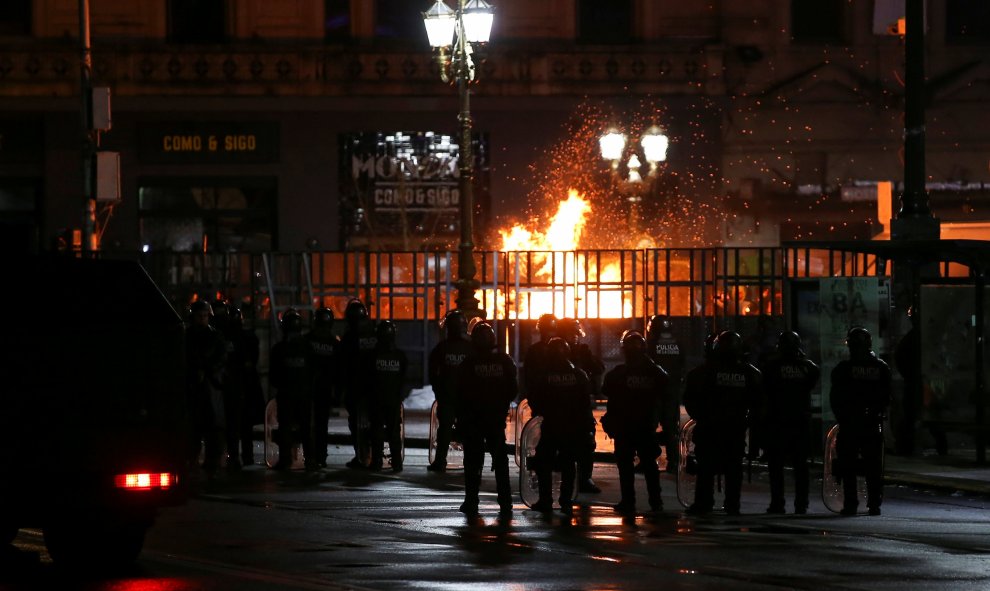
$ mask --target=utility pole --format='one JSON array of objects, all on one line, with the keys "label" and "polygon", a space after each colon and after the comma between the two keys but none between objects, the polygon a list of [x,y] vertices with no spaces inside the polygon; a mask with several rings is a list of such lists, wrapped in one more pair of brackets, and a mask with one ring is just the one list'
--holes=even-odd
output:
[{"label": "utility pole", "polygon": [[96,232],[95,154],[99,139],[98,132],[93,129],[92,81],[92,56],[90,40],[90,11],[89,0],[79,0],[80,73],[81,115],[81,143],[83,214],[81,237],[81,252],[86,253],[98,251]]}]

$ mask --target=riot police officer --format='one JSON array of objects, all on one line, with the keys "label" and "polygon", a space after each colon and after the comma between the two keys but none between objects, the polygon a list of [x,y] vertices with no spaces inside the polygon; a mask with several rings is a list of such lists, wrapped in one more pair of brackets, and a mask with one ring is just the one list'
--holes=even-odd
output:
[{"label": "riot police officer", "polygon": [[289,308],[280,316],[280,328],[283,338],[271,348],[269,383],[274,388],[278,419],[280,456],[275,468],[281,470],[290,468],[292,463],[292,450],[299,444],[303,442],[308,434],[309,416],[308,409],[311,403],[312,372],[311,349],[307,341],[302,338],[302,317],[294,308]]},{"label": "riot police officer", "polygon": [[211,326],[212,308],[208,302],[199,299],[190,306],[190,323],[186,333],[187,385],[187,399],[191,422],[190,460],[193,465],[197,462],[201,447],[205,447],[205,457],[203,468],[211,473],[219,467],[222,454],[222,428],[224,420],[222,398],[222,375],[226,359],[226,345],[221,334]]},{"label": "riot police officer", "polygon": [[372,442],[372,456],[370,468],[376,470],[381,469],[383,462],[383,450],[385,441],[389,442],[391,455],[391,465],[394,472],[400,472],[403,468],[401,429],[401,417],[402,403],[406,395],[405,382],[408,365],[407,356],[396,345],[397,330],[393,322],[386,320],[379,323],[376,330],[377,340],[373,356],[374,373],[370,411]]},{"label": "riot police officer", "polygon": [[552,508],[552,473],[555,466],[560,466],[561,482],[559,502],[563,512],[570,513],[573,505],[573,485],[576,474],[576,461],[580,450],[587,445],[589,425],[593,422],[590,381],[584,371],[574,367],[569,358],[569,346],[562,338],[554,337],[546,345],[546,365],[529,398],[534,415],[542,416],[541,437],[536,449],[537,472],[539,491],[539,499],[531,508],[536,511],[549,512]]},{"label": "riot police officer", "polygon": [[523,376],[524,396],[528,397],[542,380],[546,368],[548,355],[547,348],[549,341],[556,336],[557,328],[557,318],[552,314],[542,314],[537,322],[537,329],[539,333],[539,340],[528,347],[524,358],[523,369]]},{"label": "riot police officer", "polygon": [[850,359],[839,362],[833,370],[831,376],[830,405],[840,428],[836,446],[844,494],[844,504],[841,515],[856,515],[858,506],[856,475],[861,456],[867,484],[867,503],[870,515],[880,515],[882,501],[883,421],[891,399],[891,372],[886,363],[877,357],[872,348],[872,337],[864,327],[854,327],[848,331],[846,341]]},{"label": "riot police officer", "polygon": [[333,334],[334,314],[330,308],[323,307],[315,310],[313,328],[304,337],[311,347],[313,370],[312,403],[310,436],[304,441],[304,448],[307,468],[314,469],[326,467],[328,436],[328,421],[337,386],[339,339]]},{"label": "riot police officer", "polygon": [[517,396],[517,375],[515,363],[510,356],[496,350],[496,336],[490,324],[482,321],[473,327],[470,335],[472,351],[457,368],[457,430],[464,447],[465,481],[465,499],[459,510],[469,516],[478,514],[479,492],[485,452],[490,454],[495,475],[498,501],[502,515],[511,513],[512,504],[508,461],[505,446],[505,422],[510,403]]},{"label": "riot police officer", "polygon": [[796,332],[786,331],[779,334],[775,354],[768,359],[761,369],[766,397],[764,439],[766,447],[771,493],[771,501],[766,513],[783,514],[785,510],[783,469],[785,461],[790,461],[793,468],[795,484],[794,513],[805,514],[808,506],[809,470],[808,466],[811,411],[811,393],[820,376],[820,371],[817,365],[807,358],[802,348],[801,338]]},{"label": "riot police officer", "polygon": [[[236,368],[233,363],[228,365],[228,371],[233,375],[240,392],[239,400],[240,408],[237,414],[237,423],[232,423],[228,420],[228,429],[236,428],[240,442],[241,464],[246,465],[254,464],[254,425],[264,422],[264,397],[257,369],[260,353],[260,345],[259,340],[253,329],[244,326],[242,309],[234,305],[230,309],[228,340],[233,343],[233,352],[236,362]],[[232,458],[236,451],[229,451]]]},{"label": "riot police officer", "polygon": [[653,511],[662,511],[660,479],[656,458],[659,453],[655,432],[660,421],[659,410],[667,393],[668,383],[667,373],[650,359],[647,353],[647,341],[639,332],[626,331],[620,342],[625,363],[618,365],[604,376],[603,392],[607,398],[607,410],[602,422],[607,434],[614,440],[615,451],[614,456],[619,473],[621,500],[614,508],[618,511],[635,511],[634,457],[638,455],[645,476],[650,506]]},{"label": "riot police officer", "polygon": [[458,396],[457,389],[458,367],[473,350],[472,344],[466,338],[466,321],[463,313],[458,310],[454,310],[447,313],[442,323],[441,329],[446,337],[432,349],[428,361],[428,373],[437,403],[436,411],[438,423],[435,460],[427,467],[429,471],[444,472],[446,469],[447,455],[452,436],[452,430],[457,414],[456,408]]},{"label": "riot police officer", "polygon": [[697,375],[689,382],[684,399],[686,410],[696,423],[693,435],[698,466],[695,501],[688,510],[688,514],[706,514],[712,511],[714,503],[714,481],[716,473],[725,475],[725,512],[730,515],[739,515],[742,479],[742,462],[744,454],[746,430],[761,410],[761,376],[757,369],[743,360],[743,341],[738,333],[726,331],[719,334],[714,344],[712,361],[705,364]]},{"label": "riot police officer", "polygon": [[[579,320],[567,318],[560,320],[557,324],[557,332],[568,344],[570,348],[569,358],[574,366],[584,371],[588,376],[591,386],[591,403],[593,408],[602,396],[602,377],[606,368],[601,360],[592,352],[589,346],[581,341],[586,335]],[[592,478],[594,465],[593,457],[596,446],[596,422],[592,421],[589,427],[589,434],[587,445],[578,452],[577,465],[578,491],[584,493],[600,493],[601,489],[596,485]]]},{"label": "riot police officer", "polygon": [[[219,300],[213,304],[214,314],[214,327],[224,338],[226,358],[222,382],[225,423],[225,438],[228,456],[227,468],[232,469],[239,469],[241,465],[239,450],[242,437],[242,413],[247,383],[244,371],[245,343],[242,335],[243,325],[241,321],[240,310],[235,307],[231,308],[226,302]],[[253,436],[245,446],[245,450],[253,456]],[[234,321],[235,313],[238,320]]]},{"label": "riot police officer", "polygon": [[344,388],[344,402],[348,415],[348,425],[355,453],[354,458],[346,463],[349,468],[364,468],[365,464],[359,448],[359,437],[370,437],[370,433],[360,433],[367,420],[369,398],[374,374],[374,352],[377,341],[375,324],[368,316],[368,310],[360,300],[353,299],[348,302],[344,312],[346,328],[340,342],[341,356],[341,377]]},{"label": "riot police officer", "polygon": [[664,406],[661,410],[661,417],[664,428],[663,437],[666,452],[667,464],[666,471],[672,473],[677,472],[678,456],[678,430],[680,419],[680,394],[684,365],[684,354],[678,341],[672,331],[672,322],[668,316],[658,314],[651,317],[647,325],[647,351],[652,361],[668,372],[669,384],[663,402]]}]

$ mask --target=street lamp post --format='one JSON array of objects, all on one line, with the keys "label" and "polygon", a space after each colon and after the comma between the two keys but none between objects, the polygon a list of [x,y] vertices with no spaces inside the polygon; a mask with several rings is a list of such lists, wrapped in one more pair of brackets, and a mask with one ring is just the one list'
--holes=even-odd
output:
[{"label": "street lamp post", "polygon": [[474,204],[473,194],[474,162],[472,143],[472,120],[470,110],[470,83],[475,79],[475,67],[472,57],[475,45],[488,42],[493,22],[493,8],[483,0],[457,0],[457,10],[450,9],[443,0],[437,0],[423,15],[430,44],[434,48],[443,81],[456,83],[460,106],[458,117],[460,141],[459,158],[459,191],[460,241],[458,251],[457,308],[470,316],[480,315],[479,301],[474,294],[481,284],[475,279],[476,268],[473,256]]},{"label": "street lamp post", "polygon": [[649,182],[645,183],[641,172],[642,164],[639,154],[634,151],[625,162],[626,178],[622,176],[621,169],[626,152],[627,135],[615,130],[610,130],[599,138],[599,145],[602,158],[610,162],[613,179],[618,185],[621,192],[625,194],[630,203],[628,223],[632,232],[637,233],[640,214],[639,209],[643,196],[650,188],[657,177],[660,163],[666,161],[669,140],[662,128],[654,126],[646,130],[640,138],[640,145],[643,157],[649,164],[647,175]]}]

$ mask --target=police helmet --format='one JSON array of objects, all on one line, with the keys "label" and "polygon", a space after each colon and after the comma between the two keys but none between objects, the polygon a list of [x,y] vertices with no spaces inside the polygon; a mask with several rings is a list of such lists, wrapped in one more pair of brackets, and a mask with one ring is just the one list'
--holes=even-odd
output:
[{"label": "police helmet", "polygon": [[229,307],[226,301],[220,299],[216,299],[212,305],[213,312],[215,316],[228,316],[229,311]]},{"label": "police helmet", "polygon": [[383,320],[378,325],[376,329],[376,335],[379,343],[391,344],[395,342],[397,331],[396,325],[391,321],[387,320]]},{"label": "police helmet", "polygon": [[556,362],[569,361],[570,347],[566,340],[559,337],[555,337],[550,339],[547,345],[547,356],[551,361]]},{"label": "police helmet", "polygon": [[301,316],[297,310],[293,308],[288,308],[280,315],[280,327],[283,333],[300,332],[303,324]]},{"label": "police helmet", "polygon": [[846,340],[846,344],[849,349],[851,354],[866,353],[872,350],[872,339],[871,335],[867,329],[861,326],[857,326],[851,328],[847,333]]},{"label": "police helmet", "polygon": [[332,327],[335,317],[333,310],[328,307],[321,307],[314,312],[314,327]]},{"label": "police helmet", "polygon": [[645,350],[646,346],[646,339],[640,332],[633,330],[627,330],[623,332],[620,340],[620,344],[623,350],[630,349],[638,349]]},{"label": "police helmet", "polygon": [[651,337],[659,335],[660,333],[670,331],[672,327],[672,324],[668,316],[659,314],[657,314],[650,317],[647,326],[647,335]]},{"label": "police helmet", "polygon": [[344,313],[345,319],[349,324],[353,324],[365,319],[368,317],[368,312],[367,308],[363,302],[356,298],[352,298],[347,304]]},{"label": "police helmet", "polygon": [[543,314],[539,318],[536,326],[541,335],[551,335],[555,334],[557,327],[557,319],[555,315],[551,314]]},{"label": "police helmet", "polygon": [[556,324],[557,330],[557,334],[570,342],[574,342],[577,338],[584,338],[586,334],[582,327],[580,322],[578,319],[570,318],[560,319]]},{"label": "police helmet", "polygon": [[201,313],[206,312],[208,316],[213,316],[213,311],[210,303],[204,300],[196,300],[191,304],[190,309],[190,314],[194,316]]},{"label": "police helmet", "polygon": [[777,349],[782,355],[797,356],[802,354],[802,341],[800,335],[794,331],[783,331],[778,336],[777,345]]},{"label": "police helmet", "polygon": [[471,332],[471,340],[472,344],[477,351],[489,352],[495,348],[497,344],[496,336],[493,327],[488,323],[483,321],[475,324]]},{"label": "police helmet", "polygon": [[715,340],[713,352],[718,359],[725,361],[736,361],[740,359],[743,353],[743,341],[741,337],[738,333],[730,331],[722,331]]},{"label": "police helmet", "polygon": [[440,322],[440,327],[444,332],[447,339],[451,338],[460,337],[466,334],[467,321],[462,311],[458,310],[450,310]]}]

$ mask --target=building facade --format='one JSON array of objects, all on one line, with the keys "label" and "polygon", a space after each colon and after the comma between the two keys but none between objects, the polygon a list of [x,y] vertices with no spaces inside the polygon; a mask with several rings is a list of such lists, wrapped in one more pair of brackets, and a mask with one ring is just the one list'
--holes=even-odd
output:
[{"label": "building facade", "polygon": [[[112,91],[112,129],[101,137],[100,150],[120,152],[122,199],[97,210],[102,250],[148,249],[231,251],[443,248],[456,244],[455,155],[457,91],[441,81],[419,16],[429,1],[390,0],[92,0],[93,82]],[[903,38],[896,34],[901,1],[767,0],[740,3],[661,0],[500,0],[491,42],[476,56],[479,82],[473,86],[479,234],[484,236],[540,208],[541,179],[554,167],[554,150],[584,133],[590,138],[616,124],[633,134],[646,124],[663,125],[672,143],[655,203],[687,198],[723,213],[716,226],[699,233],[707,243],[772,244],[791,238],[869,237],[883,230],[877,219],[876,182],[902,179]],[[6,250],[39,250],[70,238],[83,219],[77,0],[5,0],[0,9],[0,245]],[[990,14],[982,1],[949,0],[930,4],[926,19],[928,176],[936,215],[951,222],[984,217],[990,184],[990,134],[986,104],[990,96]],[[586,168],[607,187],[608,171],[588,144]],[[668,245],[692,245],[684,236],[668,236]],[[583,121],[589,103],[601,117]],[[601,205],[623,209],[623,199]]]}]

